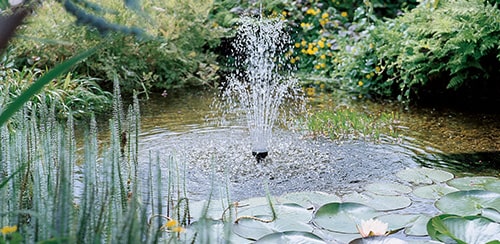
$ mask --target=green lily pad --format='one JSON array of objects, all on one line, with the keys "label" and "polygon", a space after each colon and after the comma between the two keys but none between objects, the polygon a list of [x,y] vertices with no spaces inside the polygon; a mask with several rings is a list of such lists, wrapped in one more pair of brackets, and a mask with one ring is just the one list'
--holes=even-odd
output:
[{"label": "green lily pad", "polygon": [[454,192],[459,190],[457,189],[444,184],[435,185],[437,184],[431,184],[433,185],[427,185],[416,188],[413,192],[416,196],[427,199],[438,199],[443,196],[449,193]]},{"label": "green lily pad", "polygon": [[451,179],[455,176],[448,172],[442,170],[426,168],[410,168],[398,172],[396,175],[401,179],[415,184],[429,184],[443,182]]},{"label": "green lily pad", "polygon": [[482,208],[481,216],[488,218],[496,222],[500,223],[500,211],[490,208],[484,208],[483,210]]},{"label": "green lily pad", "polygon": [[407,186],[397,183],[371,183],[373,184],[368,184],[365,188],[365,190],[372,192],[379,195],[383,195],[396,196],[403,194],[409,193],[411,192],[411,188]]},{"label": "green lily pad", "polygon": [[425,215],[419,215],[419,217],[409,226],[405,229],[404,233],[407,235],[414,236],[426,236],[428,235],[426,226],[428,222],[431,218],[431,216]]},{"label": "green lily pad", "polygon": [[325,244],[326,242],[315,234],[309,232],[289,231],[280,232],[269,234],[261,238],[254,243],[257,244],[267,244],[265,243],[273,244],[277,243],[298,244],[302,243],[319,244]]},{"label": "green lily pad", "polygon": [[430,237],[437,240],[447,243],[487,243],[491,241],[496,241],[500,240],[500,224],[480,216],[465,216],[467,217],[445,214],[431,218],[426,226]]},{"label": "green lily pad", "polygon": [[448,182],[448,186],[449,185],[456,188],[460,190],[485,190],[485,186],[500,181],[498,178],[486,176],[481,176],[477,177],[467,177],[457,178],[452,180]]},{"label": "green lily pad", "polygon": [[224,208],[228,206],[227,201],[217,200],[213,200],[209,202],[206,200],[204,200],[195,202],[189,204],[190,213],[191,217],[195,220],[199,219],[203,214],[207,218],[217,220],[222,218],[222,215],[224,211]]},{"label": "green lily pad", "polygon": [[480,214],[482,209],[487,208],[491,208],[500,211],[500,194],[498,193],[480,190],[471,190],[469,191],[459,191],[450,193],[444,196],[435,203],[435,206],[440,210],[448,214],[453,214],[465,216],[468,215],[475,215]]},{"label": "green lily pad", "polygon": [[404,228],[411,225],[411,224],[419,218],[419,215],[413,214],[389,214],[385,215],[382,215],[375,218],[385,223],[388,223],[388,230],[393,231],[395,230]]},{"label": "green lily pad", "polygon": [[411,204],[411,200],[407,197],[403,196],[387,196],[374,194],[370,192],[366,192],[360,193],[354,192],[344,196],[343,200],[347,202],[354,202],[361,203],[365,205],[369,206],[377,210],[382,211],[401,209],[407,207]]},{"label": "green lily pad", "polygon": [[375,237],[359,238],[354,240],[348,243],[351,244],[406,244],[409,242],[400,239],[388,236],[373,236]]},{"label": "green lily pad", "polygon": [[363,204],[351,202],[347,202],[341,203],[336,202],[332,203],[329,203],[322,206],[317,210],[312,221],[317,225],[331,231],[343,233],[349,233],[353,234],[358,233],[356,226],[360,224],[362,220],[367,220],[373,218],[379,214],[376,210]]},{"label": "green lily pad", "polygon": [[299,192],[289,193],[282,196],[282,198],[286,201],[293,202],[307,208],[315,206],[319,206],[332,202],[340,202],[340,197],[339,197],[335,195],[317,191],[314,191],[310,192]]},{"label": "green lily pad", "polygon": [[490,191],[500,193],[500,180],[496,180],[498,181],[495,181],[488,183],[484,186],[484,189]]},{"label": "green lily pad", "polygon": [[[309,223],[312,215],[311,212],[297,204],[281,204],[279,205],[274,205],[274,209],[276,213],[276,219],[272,221],[272,213],[270,207],[262,205],[238,211],[238,222],[233,225],[233,232],[244,238],[252,240],[258,240],[264,236],[275,232],[296,231],[312,232],[313,228]],[[271,221],[268,223],[264,221]]]}]

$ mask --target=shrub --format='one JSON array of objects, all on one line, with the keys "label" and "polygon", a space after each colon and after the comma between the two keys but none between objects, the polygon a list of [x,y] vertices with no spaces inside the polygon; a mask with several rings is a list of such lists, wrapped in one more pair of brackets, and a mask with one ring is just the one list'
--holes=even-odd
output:
[{"label": "shrub", "polygon": [[[425,2],[413,10],[398,18],[381,23],[371,27],[369,35],[357,42],[346,44],[339,54],[350,60],[351,65],[337,67],[337,78],[342,79],[342,83],[346,86],[361,92],[371,92],[386,96],[398,95],[399,99],[407,99],[428,89],[458,89],[472,85],[491,86],[498,85],[493,78],[498,77],[498,66],[500,59],[499,47],[500,43],[500,10],[496,7],[483,0],[447,0],[445,1]],[[359,52],[353,54],[348,52],[348,45],[352,45]]]},{"label": "shrub", "polygon": [[[202,1],[184,0],[180,3],[173,0],[156,3],[144,3],[143,10],[135,10],[123,6],[123,1],[115,0],[106,0],[91,8],[76,4],[72,7],[94,14],[91,18],[102,18],[95,22],[104,26],[75,26],[76,18],[65,10],[62,5],[54,1],[45,1],[42,7],[37,8],[29,23],[21,31],[23,38],[18,38],[13,45],[15,49],[10,54],[17,58],[16,67],[29,66],[33,60],[38,60],[33,64],[38,68],[52,67],[56,63],[75,53],[98,44],[102,45],[100,52],[74,68],[74,72],[98,78],[103,86],[111,89],[113,77],[117,76],[123,81],[122,88],[126,93],[135,90],[148,92],[152,89],[166,89],[209,84],[217,78],[216,72],[218,68],[210,48],[216,46],[222,31],[213,28],[212,22],[207,19],[212,2],[211,0]],[[124,31],[104,32],[115,29]],[[85,22],[78,18],[79,23]],[[104,41],[101,34],[105,34]]]},{"label": "shrub", "polygon": [[[68,73],[65,77],[61,77],[53,81],[46,86],[43,92],[34,96],[31,100],[34,104],[46,103],[46,106],[54,108],[58,118],[67,118],[70,112],[74,118],[88,117],[91,113],[101,113],[108,110],[111,106],[111,93],[102,90],[97,84],[98,80],[95,78],[86,77]],[[3,82],[0,85],[0,93],[3,103],[7,103],[20,96],[21,92],[24,91],[47,71],[36,68],[29,68],[25,67],[20,70],[13,68],[11,63],[4,59],[4,61],[7,61],[5,66],[0,66],[0,76]]]}]

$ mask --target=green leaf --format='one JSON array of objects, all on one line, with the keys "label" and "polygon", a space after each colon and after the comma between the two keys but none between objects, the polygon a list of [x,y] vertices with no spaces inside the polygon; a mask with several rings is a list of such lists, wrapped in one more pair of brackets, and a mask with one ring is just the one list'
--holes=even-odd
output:
[{"label": "green leaf", "polygon": [[444,184],[437,185],[433,184],[431,185],[427,185],[416,188],[413,192],[416,196],[423,198],[430,199],[434,199],[436,200],[445,195],[452,192],[458,191],[459,190],[455,188]]},{"label": "green leaf", "polygon": [[427,215],[420,215],[412,224],[405,229],[404,233],[408,235],[415,236],[427,236],[427,224],[431,217]]},{"label": "green leaf", "polygon": [[411,201],[408,197],[402,196],[387,196],[374,194],[370,192],[366,192],[360,193],[354,192],[344,196],[343,199],[346,202],[354,202],[361,203],[365,205],[369,206],[377,210],[382,211],[401,209],[407,207],[411,205]]},{"label": "green leaf", "polygon": [[450,173],[442,170],[426,168],[410,168],[397,172],[397,176],[403,180],[417,184],[429,184],[443,182],[452,179],[454,176]]},{"label": "green leaf", "polygon": [[292,231],[286,231],[284,232],[280,232],[269,234],[261,238],[254,243],[259,244],[263,244],[267,243],[271,244],[278,243],[299,244],[300,243],[321,244],[328,243],[316,235],[312,233],[308,232]]},{"label": "green leaf", "polygon": [[272,214],[269,206],[263,205],[249,208],[238,211],[238,222],[234,224],[232,228],[235,233],[240,236],[252,240],[258,240],[264,236],[275,232],[298,231],[310,232],[314,229],[309,223],[312,213],[299,205],[295,204],[281,204],[274,207],[277,217],[273,222],[272,220]]},{"label": "green leaf", "polygon": [[354,240],[348,243],[351,244],[404,244],[409,243],[405,241],[397,238],[386,236],[373,236],[375,237],[359,238]]},{"label": "green leaf", "polygon": [[491,241],[500,240],[500,224],[480,216],[467,216],[465,217],[453,215],[442,215],[431,218],[428,224],[428,231],[431,238],[442,241],[446,243],[454,242],[461,243],[486,243]]},{"label": "green leaf", "polygon": [[70,67],[88,57],[98,50],[98,48],[94,47],[67,60],[50,70],[35,82],[26,90],[10,104],[7,107],[0,115],[0,125],[2,125],[16,112],[27,102],[35,95],[41,91],[43,87],[56,78],[62,74],[68,71]]},{"label": "green leaf", "polygon": [[[496,178],[497,177],[481,176],[477,176],[475,177],[467,177],[457,178],[450,181],[447,184],[460,190],[485,190],[486,186],[493,187],[498,184],[499,181],[500,183],[500,179]],[[495,190],[498,191],[498,189]]]},{"label": "green leaf", "polygon": [[327,203],[334,202],[338,202],[341,200],[338,196],[331,194],[326,193],[317,191],[313,191],[311,192],[299,192],[289,193],[282,196],[283,200],[293,202],[307,208],[313,206],[320,206]]},{"label": "green leaf", "polygon": [[385,215],[382,215],[375,218],[385,223],[388,223],[388,227],[389,231],[392,231],[404,228],[411,225],[411,224],[419,218],[419,215],[413,214],[389,214]]},{"label": "green leaf", "polygon": [[471,190],[469,191],[459,191],[450,193],[444,196],[435,203],[435,205],[437,208],[445,213],[465,216],[466,215],[476,215],[481,213],[482,209],[487,208],[491,208],[500,211],[500,194],[498,193],[480,190]]},{"label": "green leaf", "polygon": [[358,233],[356,226],[360,224],[362,220],[367,220],[373,218],[379,214],[376,210],[363,204],[350,202],[346,202],[342,203],[335,202],[333,203],[329,203],[322,206],[317,210],[314,216],[313,221],[316,225],[332,231],[343,233],[352,233],[350,234]]}]

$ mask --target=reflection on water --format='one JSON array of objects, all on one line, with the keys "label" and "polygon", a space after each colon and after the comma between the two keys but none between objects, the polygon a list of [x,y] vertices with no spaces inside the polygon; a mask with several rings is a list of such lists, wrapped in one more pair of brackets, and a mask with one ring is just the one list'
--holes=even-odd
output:
[{"label": "reflection on water", "polygon": [[307,190],[316,190],[339,193],[349,190],[355,190],[372,181],[397,181],[394,173],[403,168],[421,166],[444,168],[458,175],[499,175],[500,129],[500,116],[496,114],[469,114],[444,110],[407,108],[391,103],[373,103],[366,101],[359,102],[335,99],[331,96],[317,96],[310,100],[312,108],[333,109],[338,106],[349,106],[366,113],[395,112],[399,114],[399,140],[384,140],[388,143],[375,143],[359,141],[347,142],[334,142],[322,139],[312,139],[304,132],[297,132],[278,128],[271,147],[270,159],[258,165],[250,153],[250,144],[244,118],[233,118],[223,124],[211,107],[214,97],[212,92],[164,97],[156,96],[142,104],[142,130],[140,146],[147,160],[149,152],[156,152],[163,155],[174,154],[178,160],[186,165],[189,188],[194,190],[190,193],[202,200],[208,193],[208,186],[215,173],[222,187],[230,187],[234,198],[242,198],[262,195],[265,183],[269,185],[272,194],[280,194],[287,192]]}]

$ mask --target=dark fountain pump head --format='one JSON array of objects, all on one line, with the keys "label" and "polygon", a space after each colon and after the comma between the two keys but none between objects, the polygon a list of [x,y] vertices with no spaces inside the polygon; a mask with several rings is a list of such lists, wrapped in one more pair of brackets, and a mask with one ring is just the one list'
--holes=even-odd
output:
[{"label": "dark fountain pump head", "polygon": [[260,162],[268,156],[268,151],[266,150],[253,150],[252,153],[252,155],[256,158],[257,162]]}]

